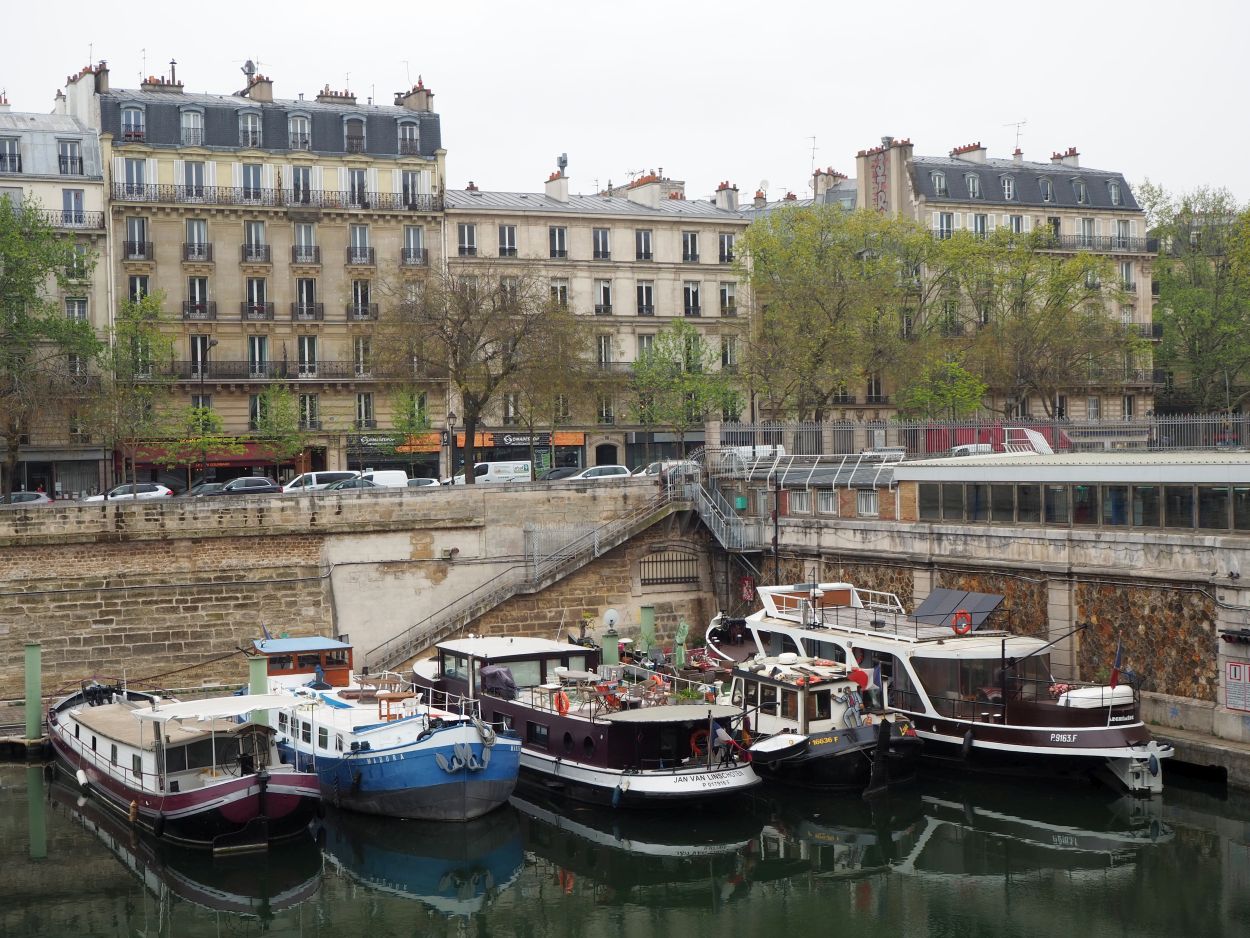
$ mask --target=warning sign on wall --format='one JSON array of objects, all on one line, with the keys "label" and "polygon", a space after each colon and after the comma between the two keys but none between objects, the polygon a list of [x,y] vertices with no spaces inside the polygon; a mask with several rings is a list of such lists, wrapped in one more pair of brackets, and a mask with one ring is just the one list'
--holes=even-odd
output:
[{"label": "warning sign on wall", "polygon": [[1250,661],[1244,660],[1227,660],[1226,665],[1225,685],[1226,695],[1226,706],[1231,709],[1250,711]]}]

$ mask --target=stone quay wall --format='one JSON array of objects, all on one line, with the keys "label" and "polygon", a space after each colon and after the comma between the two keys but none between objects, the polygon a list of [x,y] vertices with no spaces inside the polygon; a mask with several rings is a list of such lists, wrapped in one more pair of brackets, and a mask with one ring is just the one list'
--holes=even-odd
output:
[{"label": "stone quay wall", "polygon": [[607,522],[655,496],[653,483],[590,484],[457,487],[366,493],[53,505],[0,511],[0,701],[23,696],[23,644],[38,641],[43,647],[44,693],[50,695],[90,677],[148,679],[159,686],[182,689],[244,682],[247,668],[240,652],[267,628],[273,635],[349,635],[359,656],[463,594],[524,565],[526,524],[586,525]]}]

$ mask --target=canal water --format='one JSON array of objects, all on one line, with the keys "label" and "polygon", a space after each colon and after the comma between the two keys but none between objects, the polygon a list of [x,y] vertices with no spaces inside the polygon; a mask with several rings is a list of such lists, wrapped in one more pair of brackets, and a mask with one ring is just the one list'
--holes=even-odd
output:
[{"label": "canal water", "polygon": [[671,938],[797,938],[810,935],[969,938],[1016,936],[1118,936],[1184,938],[1250,935],[1250,797],[1172,784],[1161,799],[1141,801],[1097,789],[1075,789],[1016,782],[924,781],[913,790],[871,807],[858,798],[768,791],[728,811],[641,815],[565,806],[530,795],[469,825],[435,825],[332,813],[308,838],[268,854],[218,860],[137,837],[62,776],[35,767],[0,765],[0,936],[126,936],[130,938],[271,935],[386,938],[397,936]]}]

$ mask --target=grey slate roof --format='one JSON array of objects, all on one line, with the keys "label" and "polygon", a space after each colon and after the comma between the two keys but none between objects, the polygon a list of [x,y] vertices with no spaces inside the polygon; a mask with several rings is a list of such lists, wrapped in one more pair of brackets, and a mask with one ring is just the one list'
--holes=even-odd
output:
[{"label": "grey slate roof", "polygon": [[[1011,159],[988,159],[982,164],[950,157],[915,156],[912,162],[913,185],[917,195],[931,202],[956,202],[974,205],[993,206],[1001,210],[1019,206],[1141,212],[1140,208],[1122,173],[1053,163],[1025,162],[1017,163]],[[980,179],[981,198],[969,196],[965,178],[970,173]],[[932,175],[936,170],[945,173],[947,193],[939,196],[935,191]],[[1009,175],[1015,180],[1015,199],[1004,199],[1001,178]],[[1053,183],[1054,198],[1048,202],[1042,200],[1040,181],[1048,177]],[[1088,200],[1078,204],[1072,182],[1078,179],[1085,181]],[[1119,183],[1122,203],[1119,207],[1112,204],[1108,185],[1111,181]]]},{"label": "grey slate roof", "polygon": [[695,200],[661,199],[656,209],[634,202],[626,198],[597,195],[570,195],[567,202],[558,201],[542,193],[531,193],[449,190],[443,195],[446,210],[518,212],[545,214],[660,216],[695,218],[739,223],[743,220],[740,212],[723,210],[709,201]]},{"label": "grey slate roof", "polygon": [[258,102],[244,96],[115,89],[100,96],[102,130],[120,139],[120,108],[127,103],[141,105],[145,113],[145,143],[157,146],[181,146],[180,110],[188,106],[204,111],[204,145],[209,148],[239,149],[238,112],[244,109],[261,111],[263,150],[288,151],[287,117],[291,114],[306,113],[311,119],[311,151],[323,153],[345,153],[343,118],[356,118],[365,121],[366,154],[378,156],[398,156],[398,123],[400,119],[418,122],[420,157],[431,159],[442,145],[440,117],[437,113],[413,111],[396,105],[353,105],[342,103],[320,103],[314,100],[275,99],[272,103]]},{"label": "grey slate roof", "polygon": [[[102,163],[98,135],[76,118],[68,115],[0,111],[0,136],[19,137],[19,152],[22,157],[22,176],[56,176],[68,185],[75,179],[87,179],[95,181],[102,179]],[[82,175],[61,175],[59,165],[59,140],[78,140],[83,164]]]},{"label": "grey slate roof", "polygon": [[[837,185],[827,190],[818,201],[822,204],[840,204],[847,209],[854,209],[857,195],[857,186],[855,178],[841,180]],[[753,203],[748,203],[740,208],[739,214],[750,221],[763,216],[784,206],[810,207],[818,203],[815,198],[787,200],[785,199],[768,202],[760,209],[755,208]]]}]

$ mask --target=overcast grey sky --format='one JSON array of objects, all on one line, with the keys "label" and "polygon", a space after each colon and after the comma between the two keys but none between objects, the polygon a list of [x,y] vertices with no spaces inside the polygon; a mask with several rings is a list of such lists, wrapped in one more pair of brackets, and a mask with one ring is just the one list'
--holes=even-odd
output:
[{"label": "overcast grey sky", "polygon": [[572,191],[587,192],[654,167],[686,182],[689,198],[707,197],[726,178],[747,197],[766,179],[770,198],[806,193],[813,163],[853,174],[855,151],[877,144],[883,134],[912,139],[918,154],[944,154],[956,146],[980,140],[994,156],[1008,156],[1016,144],[1016,121],[1026,159],[1046,160],[1052,151],[1077,146],[1084,166],[1123,171],[1134,184],[1146,177],[1173,189],[1219,184],[1250,198],[1246,171],[1250,126],[1245,110],[1250,4],[1233,0],[1007,3],[905,0],[845,3],[790,0],[651,3],[454,0],[450,2],[223,2],[197,5],[59,1],[55,3],[7,3],[0,19],[6,49],[0,60],[0,82],[15,110],[48,111],[57,88],[92,57],[108,59],[114,86],[136,87],[142,73],[166,74],[172,57],[188,91],[229,93],[243,88],[242,62],[256,58],[281,99],[313,94],[326,84],[384,104],[422,75],[441,114],[449,187],[539,191],[561,152],[568,152]]}]

